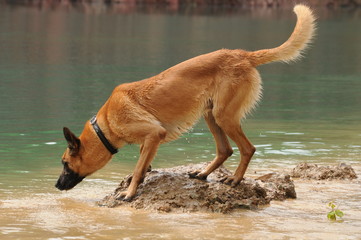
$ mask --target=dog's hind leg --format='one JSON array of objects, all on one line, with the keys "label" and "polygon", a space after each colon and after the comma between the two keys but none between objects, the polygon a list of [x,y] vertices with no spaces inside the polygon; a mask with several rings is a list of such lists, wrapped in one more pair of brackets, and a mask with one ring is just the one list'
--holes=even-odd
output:
[{"label": "dog's hind leg", "polygon": [[211,111],[210,111],[206,113],[204,117],[212,134],[214,137],[216,144],[216,156],[212,162],[202,171],[199,170],[189,173],[190,178],[195,178],[199,179],[204,180],[206,179],[208,175],[224,163],[228,157],[232,155],[233,151],[230,145],[227,137],[223,130],[217,124]]},{"label": "dog's hind leg", "polygon": [[245,135],[238,121],[234,119],[225,117],[217,121],[222,129],[224,129],[225,133],[236,143],[239,150],[240,150],[241,156],[240,162],[233,176],[229,176],[223,179],[222,182],[229,184],[233,186],[237,185],[242,179],[247,169],[249,163],[256,149],[255,148]]},{"label": "dog's hind leg", "polygon": [[140,124],[134,124],[134,126],[129,127],[127,131],[135,133],[133,134],[137,135],[138,139],[142,139],[142,142],[140,156],[135,168],[130,184],[127,191],[118,194],[115,198],[123,198],[124,201],[129,201],[135,196],[138,185],[142,182],[146,173],[149,168],[151,162],[154,158],[156,154],[158,148],[161,142],[166,136],[166,131],[162,126],[146,123]]},{"label": "dog's hind leg", "polygon": [[239,164],[234,174],[234,176],[229,176],[223,179],[222,182],[229,184],[233,186],[237,185],[243,178],[248,166],[251,159],[253,155],[256,150],[255,148],[247,138],[244,133],[241,127],[242,126],[235,126],[235,124],[233,128],[230,127],[225,130],[227,134],[237,145],[241,153],[241,159]]},{"label": "dog's hind leg", "polygon": [[226,177],[223,181],[225,183],[233,186],[238,184],[243,178],[252,157],[256,149],[255,148],[245,135],[240,124],[240,119],[245,115],[245,109],[249,109],[258,99],[260,86],[257,83],[257,78],[253,79],[251,77],[248,81],[244,80],[238,85],[233,85],[232,87],[226,86],[219,92],[220,95],[217,102],[215,102],[214,107],[212,111],[216,122],[225,133],[229,137],[235,142],[241,154],[240,162],[233,176]]}]

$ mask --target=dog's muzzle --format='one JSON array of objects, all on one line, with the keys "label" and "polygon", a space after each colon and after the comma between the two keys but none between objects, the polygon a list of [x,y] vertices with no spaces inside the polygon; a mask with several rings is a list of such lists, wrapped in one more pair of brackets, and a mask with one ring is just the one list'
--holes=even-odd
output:
[{"label": "dog's muzzle", "polygon": [[71,170],[71,169],[64,167],[63,173],[60,176],[55,186],[57,188],[60,190],[69,190],[76,186],[78,183],[82,181],[85,177],[83,177]]}]

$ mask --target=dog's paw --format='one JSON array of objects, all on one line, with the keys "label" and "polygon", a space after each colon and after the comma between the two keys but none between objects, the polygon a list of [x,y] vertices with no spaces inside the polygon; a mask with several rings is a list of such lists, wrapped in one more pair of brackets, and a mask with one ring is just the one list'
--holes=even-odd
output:
[{"label": "dog's paw", "polygon": [[125,202],[131,202],[133,200],[134,196],[130,196],[130,197],[125,196],[122,200]]},{"label": "dog's paw", "polygon": [[127,193],[129,192],[126,191],[122,191],[124,192],[118,192],[116,195],[115,193],[115,197],[114,195],[115,199],[125,201],[125,202],[129,202],[134,198],[134,194],[133,196]]},{"label": "dog's paw", "polygon": [[194,179],[205,180],[207,179],[207,175],[202,174],[201,171],[197,170],[196,171],[190,172],[188,174],[189,177]]},{"label": "dog's paw", "polygon": [[127,192],[128,191],[123,191],[121,192],[117,192],[114,196],[115,199],[120,200],[124,198],[126,196]]},{"label": "dog's paw", "polygon": [[225,184],[229,185],[233,187],[237,186],[241,181],[243,179],[239,179],[234,176],[227,176],[223,178],[219,181]]}]

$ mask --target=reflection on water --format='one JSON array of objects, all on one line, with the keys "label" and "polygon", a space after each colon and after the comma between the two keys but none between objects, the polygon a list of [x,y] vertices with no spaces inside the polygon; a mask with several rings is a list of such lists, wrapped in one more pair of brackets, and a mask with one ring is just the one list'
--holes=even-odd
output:
[{"label": "reflection on water", "polygon": [[[109,209],[96,207],[95,202],[114,190],[120,180],[133,170],[140,148],[134,145],[123,148],[106,167],[84,181],[71,191],[59,192],[53,187],[61,170],[60,157],[66,145],[60,129],[66,125],[79,134],[84,122],[96,112],[117,84],[149,77],[179,62],[194,56],[221,48],[237,48],[256,49],[276,46],[287,38],[293,27],[294,15],[288,10],[264,9],[260,11],[235,8],[166,9],[154,8],[126,8],[122,5],[112,6],[100,2],[72,4],[66,1],[23,1],[24,5],[4,4],[3,0],[0,5],[0,192],[0,225],[1,239],[156,239],[160,238],[225,239],[290,239],[360,239],[359,226],[361,222],[359,204],[361,200],[360,181],[315,182],[296,181],[297,200],[275,202],[257,211],[240,211],[230,215],[210,214],[159,214],[121,208]],[[258,109],[243,124],[248,136],[258,149],[247,173],[248,178],[270,172],[289,170],[302,160],[324,165],[345,162],[354,166],[358,175],[361,175],[361,121],[360,75],[361,32],[355,31],[360,25],[359,11],[348,12],[319,10],[318,37],[304,60],[293,65],[272,64],[260,67],[264,82],[264,97]],[[205,123],[201,121],[192,131],[176,141],[161,146],[152,167],[170,167],[191,162],[208,161],[215,156],[214,143]],[[345,215],[343,223],[328,223],[326,203],[332,200],[338,202]],[[225,164],[233,170],[238,164],[240,154],[234,144],[235,153]]]}]

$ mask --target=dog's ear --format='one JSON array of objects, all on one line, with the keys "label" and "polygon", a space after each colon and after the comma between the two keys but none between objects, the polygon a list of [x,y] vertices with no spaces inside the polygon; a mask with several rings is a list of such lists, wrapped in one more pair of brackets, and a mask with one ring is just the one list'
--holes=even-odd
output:
[{"label": "dog's ear", "polygon": [[74,135],[67,127],[64,127],[63,130],[64,136],[68,144],[68,147],[70,150],[71,155],[75,155],[79,152],[80,146],[81,143],[79,138]]}]

